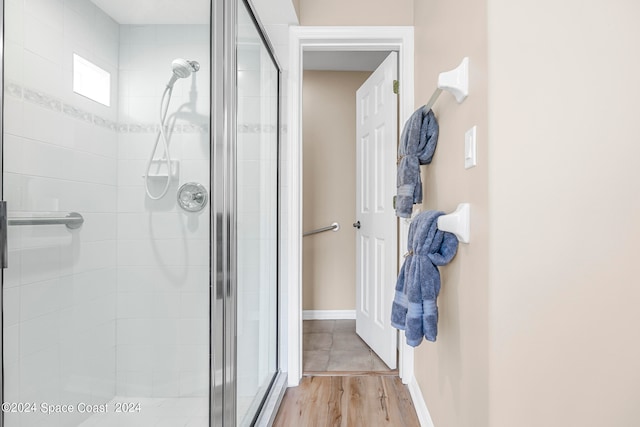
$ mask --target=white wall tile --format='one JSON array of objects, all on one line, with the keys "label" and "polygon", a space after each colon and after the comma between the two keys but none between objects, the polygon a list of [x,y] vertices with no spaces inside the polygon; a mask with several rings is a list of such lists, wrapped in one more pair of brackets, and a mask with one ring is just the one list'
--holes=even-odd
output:
[{"label": "white wall tile", "polygon": [[103,301],[107,295],[116,293],[117,285],[117,268],[106,268],[108,269],[95,270],[63,277],[61,280],[69,280],[72,286],[71,305],[81,305],[97,299]]},{"label": "white wall tile", "polygon": [[126,44],[155,44],[157,39],[156,35],[157,27],[153,25],[121,25],[120,30],[121,43]]},{"label": "white wall tile", "polygon": [[[55,103],[41,104],[8,96],[5,100],[5,132],[19,138],[7,138],[6,168],[14,172],[5,174],[5,194],[13,211],[36,212],[80,211],[87,220],[82,229],[70,231],[63,227],[29,227],[21,229],[19,239],[12,237],[11,268],[6,272],[5,292],[13,310],[5,310],[5,318],[16,325],[6,334],[11,342],[15,330],[20,329],[19,343],[7,343],[7,352],[13,360],[18,353],[19,389],[23,397],[40,401],[61,399],[63,386],[84,390],[85,394],[68,392],[64,395],[85,399],[92,394],[110,398],[115,391],[116,238],[116,180],[117,132],[71,118],[61,111],[61,100],[73,99],[70,80],[72,43],[62,37],[83,34],[78,39],[98,58],[112,62],[111,72],[115,74],[118,54],[117,28],[105,18],[96,15],[97,8],[88,1],[66,0],[66,5],[80,14],[63,9],[63,0],[25,0],[24,20],[21,2],[9,0],[7,4],[7,38],[14,41],[7,46],[7,78],[13,76],[24,88],[54,98]],[[89,101],[80,98],[74,106],[115,121],[116,105],[111,109],[96,107]],[[70,356],[70,348],[77,355],[73,369],[65,368],[65,385],[60,382],[63,377],[61,355]],[[61,418],[49,416],[45,419],[32,419],[29,424],[57,426]],[[96,28],[101,36],[93,39]],[[117,86],[117,75],[112,82]]]},{"label": "white wall tile", "polygon": [[211,144],[208,133],[186,133],[181,135],[182,157],[184,160],[193,159],[210,159],[210,146]]},{"label": "white wall tile", "polygon": [[118,319],[117,324],[117,342],[118,346],[135,345],[152,345],[151,335],[153,330],[153,326],[154,320],[147,318],[136,319],[132,318],[133,319]]},{"label": "white wall tile", "polygon": [[[206,185],[209,181],[208,134],[175,133],[171,135],[171,157],[180,160],[180,178],[172,183],[168,196],[156,202],[146,196],[142,178],[156,135],[150,133],[120,133],[118,144],[118,290],[119,299],[118,346],[135,342],[139,345],[153,344],[154,357],[149,359],[154,361],[151,376],[135,363],[118,367],[118,392],[129,393],[144,391],[156,396],[191,395],[200,387],[206,395],[207,384],[209,261],[209,223],[207,214],[187,214],[177,208],[175,196],[179,185],[187,180],[197,180]],[[121,76],[119,122],[156,124],[159,120],[158,111],[162,92],[171,75],[171,61],[177,57],[201,61],[202,71],[193,78],[177,81],[169,108],[169,114],[182,107],[183,112],[176,124],[206,123],[209,109],[207,76],[208,34],[185,26],[128,26],[121,26],[120,62]],[[198,342],[200,346],[191,346],[190,350],[203,350],[204,367],[184,366],[191,371],[186,377],[180,369],[180,360],[188,359],[180,344],[182,315],[194,317],[197,311],[204,326],[195,328],[205,331],[204,337],[194,330],[188,334],[187,341]],[[197,82],[197,115],[188,116],[191,106],[189,97],[193,82]],[[165,184],[162,180],[150,180],[152,192],[158,193]],[[198,384],[194,373],[205,379],[205,384]],[[127,359],[139,358],[139,354],[130,354]],[[185,142],[192,144],[184,151]],[[203,44],[198,43],[201,35]]]},{"label": "white wall tile", "polygon": [[148,213],[126,213],[118,214],[118,239],[129,240],[152,239],[175,239],[183,237],[187,237],[187,231],[183,221],[183,215],[177,212],[173,213],[165,213],[161,212],[157,213],[150,212]]},{"label": "white wall tile", "polygon": [[208,318],[210,301],[208,292],[188,293],[186,292],[181,294],[180,299],[180,318],[195,318],[204,319]]},{"label": "white wall tile", "polygon": [[81,54],[90,52],[94,43],[94,34],[92,30],[93,12],[89,10],[82,12],[66,5],[63,12],[65,24],[63,29],[63,33],[65,41],[72,43],[78,48],[84,50]]},{"label": "white wall tile", "polygon": [[[129,397],[150,396],[152,395],[152,371],[127,371],[117,370],[117,396]],[[131,423],[131,427],[135,426]]]},{"label": "white wall tile", "polygon": [[20,285],[21,281],[21,273],[22,255],[21,250],[11,250],[12,246],[9,244],[8,263],[8,268],[4,269],[3,284],[3,288],[6,289],[16,287]]},{"label": "white wall tile", "polygon": [[26,284],[54,279],[60,276],[60,255],[58,247],[50,248],[32,248],[23,250],[21,278],[22,283]]},{"label": "white wall tile", "polygon": [[[107,241],[86,242],[77,256],[74,256],[72,260],[73,264],[72,268],[74,273],[78,273],[107,268],[112,268],[116,266],[116,240],[105,240]],[[69,260],[63,258],[62,263]]]},{"label": "white wall tile", "polygon": [[7,95],[4,99],[4,134],[23,135],[24,121],[24,108],[22,100]]},{"label": "white wall tile", "polygon": [[20,44],[10,41],[7,39],[4,44],[4,71],[5,81],[17,82],[18,83],[23,83],[24,79],[24,49]]},{"label": "white wall tile", "polygon": [[196,370],[208,370],[208,366],[209,350],[207,345],[181,345],[177,347],[178,357],[178,370],[185,372]]},{"label": "white wall tile", "polygon": [[[156,137],[156,133],[123,133],[118,136],[118,158],[124,160],[147,160],[151,154],[151,152],[154,147]],[[176,152],[174,142],[173,140],[170,148],[171,152],[175,154]]]},{"label": "white wall tile", "polygon": [[208,188],[210,179],[209,158],[199,158],[201,159],[183,160],[180,174],[182,182],[198,182]]},{"label": "white wall tile", "polygon": [[[171,366],[166,367],[162,366],[159,370],[154,372],[152,377],[153,385],[153,397],[174,397],[180,395],[180,376],[178,372],[167,369]],[[181,417],[173,421],[173,423],[177,422],[181,422],[185,419]]]},{"label": "white wall tile", "polygon": [[24,9],[25,13],[33,16],[41,20],[47,21],[50,26],[58,30],[62,30],[63,26],[63,4],[62,0],[24,0]]},{"label": "white wall tile", "polygon": [[28,117],[30,124],[37,124],[37,126],[31,125],[25,126],[21,135],[27,138],[39,141],[46,142],[58,145],[63,145],[63,141],[65,125],[65,117],[61,115],[59,111],[51,110],[32,103],[25,101],[23,105],[23,113],[25,118]]},{"label": "white wall tile", "polygon": [[154,267],[134,266],[135,267],[119,266],[118,271],[118,292],[124,293],[131,292],[156,292],[160,293],[183,292],[208,292],[209,286],[209,271],[207,266],[198,267],[192,266],[187,269],[180,267],[173,267],[165,266],[161,271]]},{"label": "white wall tile", "polygon": [[83,214],[84,222],[78,234],[79,237],[82,242],[88,242],[108,240],[112,240],[116,237],[117,225],[117,213],[97,213],[87,212]]},{"label": "white wall tile", "polygon": [[25,37],[24,44],[25,48],[36,54],[41,56],[55,63],[62,65],[63,35],[62,30],[51,24],[45,19],[40,19],[25,13]]},{"label": "white wall tile", "polygon": [[100,54],[113,65],[118,65],[119,55],[119,39],[120,27],[118,23],[100,9],[96,8],[94,31],[99,35],[98,42],[99,47],[98,51],[102,53]]},{"label": "white wall tile", "polygon": [[179,345],[206,345],[209,340],[209,322],[203,319],[179,319]]},{"label": "white wall tile", "polygon": [[[171,320],[179,318],[181,313],[180,306],[180,293],[174,292],[159,292],[153,294],[153,303],[152,316],[156,319],[164,320],[171,319]],[[174,343],[177,335],[173,335],[173,337],[168,341]],[[164,337],[171,337],[172,335],[168,334]],[[154,341],[158,342],[157,339]],[[175,326],[177,329],[177,324]]]},{"label": "white wall tile", "polygon": [[102,129],[88,122],[78,119],[70,119],[64,121],[64,137],[61,146],[72,149],[75,149],[106,157],[117,158],[117,133],[106,129]]},{"label": "white wall tile", "polygon": [[133,186],[144,185],[143,176],[146,172],[146,167],[147,161],[142,159],[128,160],[121,159],[118,163],[118,186]]},{"label": "white wall tile", "polygon": [[20,45],[24,45],[24,3],[20,0],[9,0],[5,2],[5,10],[4,35],[8,41],[12,41]]},{"label": "white wall tile", "polygon": [[193,371],[189,372],[183,372],[180,376],[180,396],[197,396],[206,397],[208,394],[208,380],[206,372],[198,371]]},{"label": "white wall tile", "polygon": [[[59,371],[51,368],[59,366],[60,360],[58,346],[52,346],[42,350],[22,357],[20,368],[21,386],[21,399],[27,399],[21,401],[26,401],[45,402],[57,398],[59,387]],[[47,422],[39,425],[49,425]]]},{"label": "white wall tile", "polygon": [[117,308],[117,319],[142,319],[151,318],[154,312],[154,294],[147,292],[132,292],[128,293],[118,293]]},{"label": "white wall tile", "polygon": [[[20,353],[22,358],[48,348],[55,347],[58,343],[58,339],[60,331],[60,318],[58,312],[44,315],[27,321],[21,322],[20,327],[21,331],[20,344]],[[50,366],[48,362],[45,366]]]},{"label": "white wall tile", "polygon": [[20,317],[20,288],[3,288],[3,306],[3,323],[6,327],[19,325]]},{"label": "white wall tile", "polygon": [[152,361],[154,357],[152,344],[125,344],[119,342],[117,350],[117,362],[118,370],[125,371],[152,372]]},{"label": "white wall tile", "polygon": [[21,286],[20,311],[20,317],[22,322],[47,314],[50,314],[59,311],[62,307],[64,302],[63,299],[65,292],[61,288],[63,284],[60,279],[56,279],[47,281]]},{"label": "white wall tile", "polygon": [[118,240],[118,266],[202,266],[209,265],[209,244],[208,240],[167,239],[158,241],[132,240]]}]

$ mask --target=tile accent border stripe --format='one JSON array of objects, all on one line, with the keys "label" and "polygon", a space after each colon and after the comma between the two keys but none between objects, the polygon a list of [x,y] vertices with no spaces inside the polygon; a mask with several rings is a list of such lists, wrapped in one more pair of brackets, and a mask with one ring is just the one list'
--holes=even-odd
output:
[{"label": "tile accent border stripe", "polygon": [[[157,133],[159,129],[159,124],[137,123],[117,123],[97,115],[84,110],[76,106],[66,103],[59,99],[37,90],[23,87],[13,82],[6,82],[4,88],[6,94],[13,97],[21,99],[47,109],[64,114],[76,119],[120,133]],[[188,123],[186,124],[177,124],[173,126],[172,133],[188,133],[209,134],[209,123]]]}]

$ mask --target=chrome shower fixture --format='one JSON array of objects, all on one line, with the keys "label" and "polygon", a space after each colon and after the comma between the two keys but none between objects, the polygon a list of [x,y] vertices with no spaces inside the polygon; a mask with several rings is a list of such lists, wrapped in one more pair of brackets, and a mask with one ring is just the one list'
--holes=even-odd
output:
[{"label": "chrome shower fixture", "polygon": [[[167,193],[171,184],[172,178],[172,172],[171,157],[169,149],[169,139],[171,135],[165,130],[168,110],[172,95],[174,83],[179,79],[189,77],[193,72],[197,72],[200,68],[200,64],[196,61],[191,61],[179,58],[172,61],[172,68],[173,74],[165,88],[161,99],[160,106],[159,129],[152,152],[146,167],[146,172],[144,176],[145,190],[148,197],[153,200],[158,200],[164,197]],[[149,185],[149,178],[151,167],[154,162],[161,162],[165,164],[167,172],[165,185],[162,191],[158,196],[151,193]],[[159,159],[156,159],[156,151],[161,140],[162,142],[162,151]]]},{"label": "chrome shower fixture", "polygon": [[176,81],[180,78],[186,78],[190,76],[192,72],[197,72],[200,68],[200,64],[196,61],[191,61],[180,58],[176,58],[172,63],[172,68],[173,74],[170,80],[167,84],[167,87],[172,88]]}]

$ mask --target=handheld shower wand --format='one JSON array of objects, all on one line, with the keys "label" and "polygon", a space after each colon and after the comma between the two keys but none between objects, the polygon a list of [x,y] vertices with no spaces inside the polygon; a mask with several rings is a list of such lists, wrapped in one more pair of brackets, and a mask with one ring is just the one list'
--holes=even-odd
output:
[{"label": "handheld shower wand", "polygon": [[196,72],[199,71],[200,67],[199,63],[195,61],[190,61],[183,59],[179,58],[172,61],[172,68],[173,74],[171,78],[167,84],[167,87],[172,87],[179,78],[186,78],[190,76],[192,72]]},{"label": "handheld shower wand", "polygon": [[[160,128],[156,138],[154,146],[147,164],[145,176],[145,190],[148,197],[153,200],[158,200],[166,195],[171,183],[171,158],[169,150],[169,140],[166,133],[165,127],[167,114],[170,102],[174,84],[181,78],[188,78],[193,72],[197,72],[200,68],[198,61],[189,61],[181,58],[177,58],[172,63],[172,68],[173,74],[167,84],[161,99],[160,108]],[[167,169],[167,179],[163,190],[160,195],[156,196],[152,194],[149,188],[149,175],[151,168],[160,140],[162,140],[163,146],[163,156],[158,160],[165,160]]]}]

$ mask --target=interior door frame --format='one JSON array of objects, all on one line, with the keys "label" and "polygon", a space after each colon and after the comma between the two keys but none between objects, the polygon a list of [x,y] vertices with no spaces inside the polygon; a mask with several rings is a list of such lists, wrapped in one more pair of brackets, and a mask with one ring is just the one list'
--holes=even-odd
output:
[{"label": "interior door frame", "polygon": [[[287,138],[283,140],[287,163],[283,166],[286,170],[285,177],[282,181],[284,189],[288,196],[284,201],[282,208],[288,220],[287,226],[282,228],[286,233],[287,254],[286,279],[283,283],[283,292],[286,292],[287,316],[287,350],[288,385],[292,387],[297,386],[302,376],[302,177],[302,111],[303,51],[398,51],[399,103],[399,123],[404,123],[414,110],[414,28],[409,26],[332,27],[297,26],[289,28],[288,129]],[[400,338],[398,366],[400,376],[404,384],[410,384],[414,377],[414,356],[413,349],[407,345],[403,334],[399,334]],[[398,248],[406,247],[408,224],[404,221],[399,221]],[[400,264],[401,250],[394,255]]]}]

